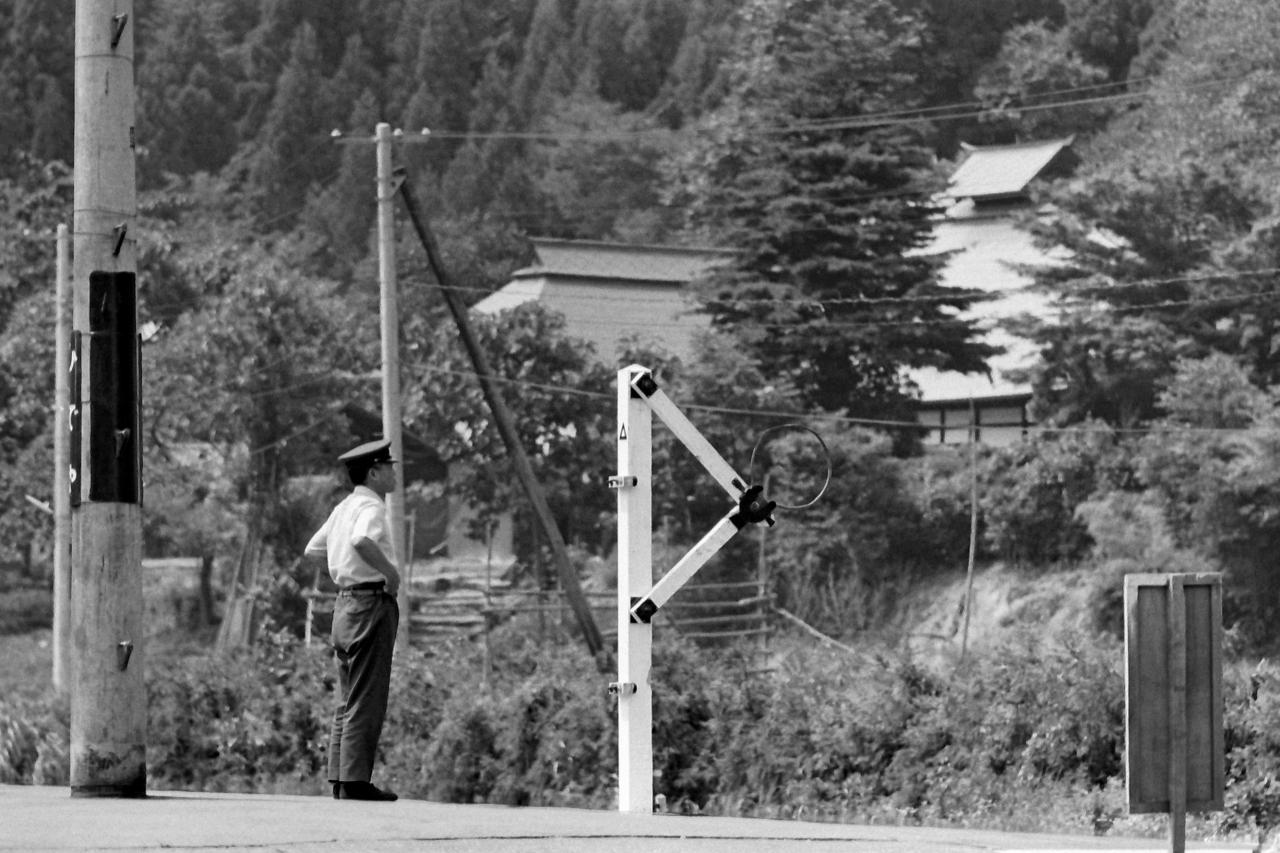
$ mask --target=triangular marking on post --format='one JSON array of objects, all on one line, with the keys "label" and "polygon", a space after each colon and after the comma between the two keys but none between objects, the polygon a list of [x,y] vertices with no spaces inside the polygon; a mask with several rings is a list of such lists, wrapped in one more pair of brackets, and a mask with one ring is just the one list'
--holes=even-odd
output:
[{"label": "triangular marking on post", "polygon": [[628,436],[627,437],[626,425],[621,425],[618,440],[621,441],[627,440]]}]

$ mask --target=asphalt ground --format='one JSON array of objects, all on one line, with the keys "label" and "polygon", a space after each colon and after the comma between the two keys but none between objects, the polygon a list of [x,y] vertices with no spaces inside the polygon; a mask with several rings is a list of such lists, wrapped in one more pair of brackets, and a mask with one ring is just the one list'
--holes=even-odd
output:
[{"label": "asphalt ground", "polygon": [[[623,814],[611,811],[446,804],[402,799],[393,803],[338,801],[321,797],[151,791],[145,799],[73,798],[68,788],[0,785],[0,850],[39,853],[47,851],[199,851],[203,853],[400,853],[404,851],[439,851],[447,853],[728,853],[732,851],[779,853],[1060,853],[1071,851],[1169,850],[1168,840],[1077,837],[934,828],[836,824],[737,818]],[[1252,846],[1190,843],[1187,850],[1245,852]]]}]

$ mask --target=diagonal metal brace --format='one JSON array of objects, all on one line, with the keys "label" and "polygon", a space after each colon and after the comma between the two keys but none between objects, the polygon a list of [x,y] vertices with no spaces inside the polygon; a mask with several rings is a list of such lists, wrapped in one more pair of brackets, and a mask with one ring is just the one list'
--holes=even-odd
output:
[{"label": "diagonal metal brace", "polygon": [[635,392],[644,398],[652,412],[661,420],[704,467],[712,477],[725,491],[731,499],[737,501],[747,487],[745,483],[719,453],[656,383],[647,371],[633,379],[631,385]]},{"label": "diagonal metal brace", "polygon": [[632,604],[630,611],[632,621],[648,624],[659,609],[739,531],[749,524],[763,522],[774,523],[771,514],[776,505],[773,501],[759,501],[762,487],[757,485],[750,488],[744,493],[737,508],[725,516],[658,581],[647,595]]}]

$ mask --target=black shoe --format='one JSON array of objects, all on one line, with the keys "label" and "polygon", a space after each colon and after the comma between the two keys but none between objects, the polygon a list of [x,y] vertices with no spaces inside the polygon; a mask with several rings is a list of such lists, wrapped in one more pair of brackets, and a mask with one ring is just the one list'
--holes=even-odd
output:
[{"label": "black shoe", "polygon": [[399,798],[395,793],[388,790],[382,790],[368,782],[340,782],[338,786],[340,799],[351,800],[384,801],[394,801]]},{"label": "black shoe", "polygon": [[332,795],[335,800],[340,798],[341,783],[336,781],[331,783],[332,785]]}]

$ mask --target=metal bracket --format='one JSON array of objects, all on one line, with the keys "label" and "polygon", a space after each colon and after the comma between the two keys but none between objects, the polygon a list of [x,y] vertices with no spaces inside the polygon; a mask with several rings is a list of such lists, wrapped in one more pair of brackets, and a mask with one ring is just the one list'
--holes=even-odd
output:
[{"label": "metal bracket", "polygon": [[111,43],[110,44],[113,50],[117,47],[121,39],[129,18],[126,12],[121,14],[113,15],[112,19],[113,23]]},{"label": "metal bracket", "polygon": [[651,597],[639,598],[634,596],[631,600],[630,619],[631,623],[644,624],[650,624],[653,616],[660,607]]},{"label": "metal bracket", "polygon": [[126,640],[118,643],[116,647],[117,657],[117,665],[119,671],[126,671],[133,651],[133,645],[131,641]]},{"label": "metal bracket", "polygon": [[[631,391],[643,399],[649,408],[694,456],[737,505],[726,515],[655,584],[642,599],[632,598],[629,618],[632,623],[649,624],[653,615],[676,592],[739,531],[749,524],[766,522],[771,526],[775,523],[772,514],[777,505],[775,501],[762,500],[763,487],[759,485],[748,486],[694,425],[660,388],[648,370],[632,376],[629,381]],[[610,478],[611,486],[622,477]]]},{"label": "metal bracket", "polygon": [[618,489],[638,486],[638,477],[634,476],[625,476],[613,475],[608,478],[608,487],[612,489]]},{"label": "metal bracket", "polygon": [[608,695],[618,697],[632,695],[637,692],[637,685],[633,682],[611,682],[608,687]]},{"label": "metal bracket", "polygon": [[740,499],[738,512],[730,516],[730,521],[740,530],[748,524],[766,522],[772,527],[775,523],[771,513],[776,507],[776,501],[762,501],[758,500],[763,490],[762,485],[754,485],[745,491]]}]

